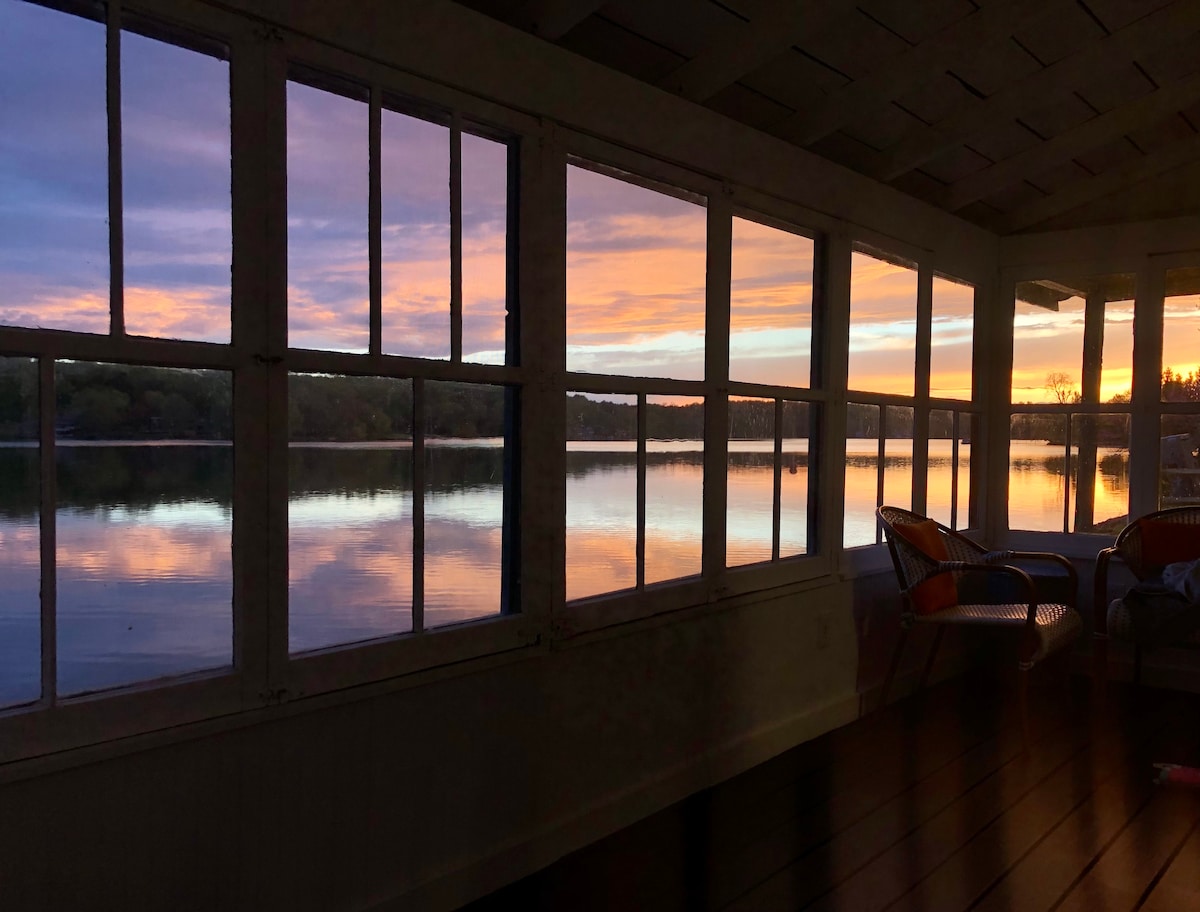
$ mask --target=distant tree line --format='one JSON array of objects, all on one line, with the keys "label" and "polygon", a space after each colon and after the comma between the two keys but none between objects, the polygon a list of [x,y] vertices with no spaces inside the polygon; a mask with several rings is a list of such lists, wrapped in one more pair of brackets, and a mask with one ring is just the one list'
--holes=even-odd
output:
[{"label": "distant tree line", "polygon": [[[63,361],[56,364],[56,435],[63,439],[218,440],[232,437],[232,381],[228,372]],[[288,422],[290,439],[301,442],[412,439],[413,383],[407,379],[296,374],[289,377]],[[505,388],[493,385],[427,380],[424,385],[424,432],[431,437],[502,437],[506,419]],[[37,439],[37,367],[32,359],[0,358],[0,440]],[[567,440],[629,440],[637,437],[637,411],[634,405],[575,394],[567,396],[565,415]],[[704,405],[698,401],[683,405],[648,403],[646,416],[647,436],[658,439],[703,439]],[[885,414],[887,437],[910,438],[914,435],[913,408],[850,403],[847,414],[847,437],[876,438]],[[729,405],[729,439],[769,439],[774,436],[775,404],[769,400],[732,400]],[[1065,440],[1066,415],[1015,414],[1010,433],[1017,439]],[[1183,375],[1167,367],[1161,378],[1164,401],[1200,401],[1200,372]],[[786,438],[808,438],[813,407],[804,402],[783,402],[781,435]],[[1127,418],[1116,415],[1095,418],[1097,443],[1107,446],[1128,446]],[[935,410],[930,413],[929,437],[943,440],[954,435],[951,411]],[[1163,434],[1191,432],[1197,423],[1188,416],[1166,416]],[[1059,382],[1057,396],[1065,405],[1078,400],[1078,393]],[[1128,393],[1113,398],[1113,403],[1128,403]],[[962,421],[958,433],[968,437],[967,421]]]}]

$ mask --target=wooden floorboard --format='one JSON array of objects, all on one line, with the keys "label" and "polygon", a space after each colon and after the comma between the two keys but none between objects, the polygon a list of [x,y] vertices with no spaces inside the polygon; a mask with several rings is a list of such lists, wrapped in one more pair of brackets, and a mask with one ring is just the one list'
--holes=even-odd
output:
[{"label": "wooden floorboard", "polygon": [[999,912],[1012,909],[1043,912],[1200,910],[1200,790],[1153,784],[1155,761],[1200,765],[1200,696],[1112,685],[1101,701],[1084,680],[1045,679],[1035,693],[1031,741],[1026,750],[1004,681],[972,677],[940,685],[795,749],[627,828],[467,907],[474,912],[502,910],[704,910],[740,912],[808,909],[814,912]]}]

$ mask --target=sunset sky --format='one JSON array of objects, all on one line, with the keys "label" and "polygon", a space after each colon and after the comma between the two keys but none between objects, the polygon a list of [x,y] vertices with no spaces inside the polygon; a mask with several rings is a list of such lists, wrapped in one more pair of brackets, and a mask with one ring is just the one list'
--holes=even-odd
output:
[{"label": "sunset sky", "polygon": [[[105,36],[103,24],[15,0],[0,0],[0,276],[0,324],[106,332],[108,324],[107,133],[104,90]],[[224,342],[230,337],[229,65],[223,61],[126,32],[121,35],[126,324],[130,333]],[[690,379],[703,377],[706,215],[702,205],[571,165],[568,172],[567,363],[571,370]],[[288,341],[297,346],[364,352],[368,339],[368,167],[367,104],[293,82],[288,87]],[[385,110],[382,124],[383,342],[385,352],[435,358],[449,356],[449,128]],[[730,375],[735,379],[803,387],[810,384],[813,245],[808,238],[739,218],[734,221]],[[464,359],[501,364],[504,358],[507,177],[505,145],[468,134],[462,138]],[[916,272],[855,252],[853,257],[849,386],[853,390],[909,394],[913,390]],[[1043,401],[1047,372],[1080,373],[1082,303],[1067,301],[1058,313],[1028,306],[1018,312],[1014,389],[1017,400]],[[970,288],[935,280],[931,392],[936,396],[969,399]],[[1185,374],[1199,364],[1190,334],[1200,327],[1200,297],[1169,300],[1164,362]],[[1128,306],[1110,303],[1102,396],[1106,398],[1129,389],[1131,314]]]},{"label": "sunset sky", "polygon": [[[0,235],[5,239],[0,251],[0,321],[13,325],[105,332],[108,328],[107,133],[105,107],[105,33],[102,24],[14,0],[0,0]],[[230,245],[228,64],[130,33],[122,34],[122,91],[126,307],[129,332],[228,342]]]}]

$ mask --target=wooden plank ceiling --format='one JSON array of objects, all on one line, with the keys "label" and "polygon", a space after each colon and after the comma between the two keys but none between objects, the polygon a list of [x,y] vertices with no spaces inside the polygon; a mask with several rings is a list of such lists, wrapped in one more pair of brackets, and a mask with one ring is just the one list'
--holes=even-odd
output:
[{"label": "wooden plank ceiling", "polygon": [[1002,234],[1200,213],[1200,0],[697,0],[459,0],[468,6],[562,47],[794,144]]}]

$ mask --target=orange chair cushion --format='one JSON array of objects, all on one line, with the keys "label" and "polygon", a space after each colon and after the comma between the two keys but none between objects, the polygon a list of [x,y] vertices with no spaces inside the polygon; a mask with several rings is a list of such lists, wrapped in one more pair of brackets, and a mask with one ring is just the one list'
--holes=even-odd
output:
[{"label": "orange chair cushion", "polygon": [[1144,519],[1139,521],[1138,527],[1142,538],[1142,562],[1147,565],[1160,567],[1171,563],[1194,560],[1200,557],[1200,524],[1170,522],[1169,520]]},{"label": "orange chair cushion", "polygon": [[[958,595],[953,576],[949,573],[941,573],[923,581],[910,591],[910,598],[915,612],[922,615],[934,613],[957,604]],[[936,561],[948,561],[949,555],[937,524],[932,519],[915,523],[894,525],[894,530],[925,555]]]}]

